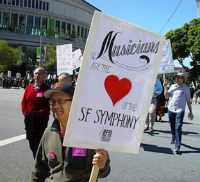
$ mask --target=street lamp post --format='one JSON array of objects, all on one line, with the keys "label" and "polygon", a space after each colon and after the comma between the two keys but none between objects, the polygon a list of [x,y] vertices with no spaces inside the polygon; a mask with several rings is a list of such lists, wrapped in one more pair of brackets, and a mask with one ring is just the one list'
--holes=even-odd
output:
[{"label": "street lamp post", "polygon": [[196,0],[197,5],[198,9],[198,14],[197,18],[200,18],[200,0]]},{"label": "street lamp post", "polygon": [[41,51],[42,47],[42,31],[40,34],[40,54],[39,67],[41,66],[41,62],[42,56],[41,57],[42,53],[42,49]]}]

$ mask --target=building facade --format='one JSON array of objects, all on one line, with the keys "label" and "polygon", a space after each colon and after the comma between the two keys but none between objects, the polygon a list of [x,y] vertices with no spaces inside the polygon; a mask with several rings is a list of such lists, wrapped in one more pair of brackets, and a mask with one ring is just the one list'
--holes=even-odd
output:
[{"label": "building facade", "polygon": [[36,61],[37,57],[36,55],[37,47],[46,46],[53,44],[59,44],[57,45],[68,44],[72,44],[73,50],[80,49],[84,50],[85,45],[88,35],[92,18],[95,10],[99,10],[90,4],[83,0],[0,0],[0,40],[3,40],[10,44],[14,45],[20,49],[22,56],[22,61],[31,64]]}]

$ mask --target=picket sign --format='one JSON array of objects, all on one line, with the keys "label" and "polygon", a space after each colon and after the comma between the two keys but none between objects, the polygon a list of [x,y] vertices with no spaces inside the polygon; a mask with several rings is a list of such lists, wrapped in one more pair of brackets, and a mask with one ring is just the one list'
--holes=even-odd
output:
[{"label": "picket sign", "polygon": [[164,46],[162,54],[162,56],[159,69],[159,74],[163,74],[163,81],[164,83],[166,79],[165,77],[165,73],[174,73],[174,63],[172,54],[171,45],[170,39],[166,39],[168,40],[165,40]]},{"label": "picket sign", "polygon": [[72,44],[64,44],[66,45],[62,45],[56,46],[57,63],[57,75],[59,75],[64,72],[69,73],[71,75],[73,74],[72,59]]},{"label": "picket sign", "polygon": [[73,52],[72,53],[72,64],[73,70],[75,70],[81,66],[82,61],[83,57],[81,51],[81,49],[78,49]]},{"label": "picket sign", "polygon": [[171,44],[170,39],[166,39],[168,40],[165,40],[164,46],[162,54],[162,57],[160,63],[159,70],[159,74],[170,73],[174,73],[174,63],[172,55]]},{"label": "picket sign", "polygon": [[[64,146],[94,149],[102,149],[110,151],[133,153],[138,153],[144,130],[144,127],[158,72],[164,44],[165,37],[163,36],[120,20],[97,11],[95,11],[85,49],[83,59],[75,92],[70,112],[63,144]],[[98,174],[98,167],[93,166],[93,173]],[[91,180],[94,178],[91,175]]]}]

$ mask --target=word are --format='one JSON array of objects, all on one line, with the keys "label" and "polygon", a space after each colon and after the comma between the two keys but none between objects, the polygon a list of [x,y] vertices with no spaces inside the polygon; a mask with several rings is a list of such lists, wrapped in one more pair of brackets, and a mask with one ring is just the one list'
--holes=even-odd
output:
[{"label": "word are", "polygon": [[112,67],[104,64],[93,62],[92,67],[91,65],[91,69],[103,72],[108,73],[110,72],[110,68]]}]

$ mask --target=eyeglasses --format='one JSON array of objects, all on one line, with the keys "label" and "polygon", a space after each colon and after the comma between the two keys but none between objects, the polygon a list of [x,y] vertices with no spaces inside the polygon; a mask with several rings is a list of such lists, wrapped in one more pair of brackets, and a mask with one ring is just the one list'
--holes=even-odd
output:
[{"label": "eyeglasses", "polygon": [[68,101],[72,101],[72,99],[61,99],[55,100],[51,99],[50,101],[49,99],[49,104],[51,105],[55,105],[56,103],[56,101],[59,105],[62,104],[63,104]]},{"label": "eyeglasses", "polygon": [[39,75],[40,76],[45,74],[41,73],[37,73],[39,72],[33,74],[35,75]]}]

